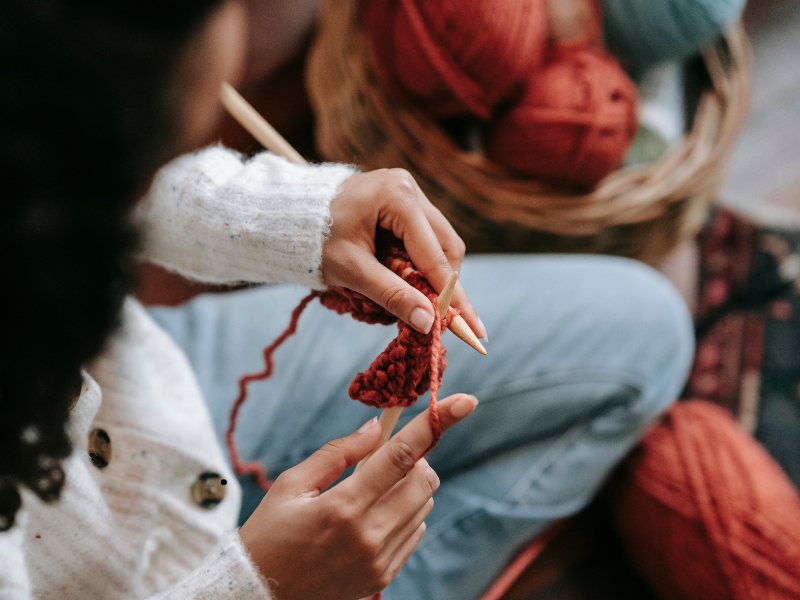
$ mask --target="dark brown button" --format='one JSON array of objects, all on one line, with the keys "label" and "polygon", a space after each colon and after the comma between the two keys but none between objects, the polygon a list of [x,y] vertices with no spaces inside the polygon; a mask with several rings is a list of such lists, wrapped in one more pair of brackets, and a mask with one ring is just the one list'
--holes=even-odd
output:
[{"label": "dark brown button", "polygon": [[100,469],[105,468],[110,462],[112,450],[111,441],[105,430],[101,429],[94,429],[89,433],[88,448],[88,453],[92,463],[96,467]]},{"label": "dark brown button", "polygon": [[227,481],[218,474],[213,472],[203,472],[197,479],[193,485],[191,490],[193,499],[201,508],[211,509],[217,506],[225,497]]}]

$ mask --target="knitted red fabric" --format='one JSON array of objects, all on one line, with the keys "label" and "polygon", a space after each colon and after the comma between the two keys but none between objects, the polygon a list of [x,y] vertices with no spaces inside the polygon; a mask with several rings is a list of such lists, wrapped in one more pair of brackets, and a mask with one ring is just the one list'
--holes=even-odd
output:
[{"label": "knitted red fabric", "polygon": [[470,114],[487,119],[497,105],[512,98],[522,90],[524,83],[541,64],[544,57],[547,39],[547,10],[544,0],[362,0],[362,13],[364,26],[372,45],[380,78],[394,95],[419,103],[436,116],[447,117]]},{"label": "knitted red fabric", "polygon": [[553,49],[543,70],[532,80],[522,101],[494,124],[488,135],[486,153],[494,161],[535,177],[590,188],[620,166],[637,130],[637,90],[615,59],[601,50],[570,46]]},{"label": "knitted red fabric", "polygon": [[[438,295],[420,273],[416,271],[408,256],[402,249],[392,248],[386,260],[398,274],[413,269],[405,278],[409,284],[424,293],[432,303],[435,321],[430,333],[426,335],[417,332],[403,322],[398,323],[399,334],[365,372],[358,374],[351,384],[349,390],[350,397],[370,406],[384,408],[398,406],[407,407],[413,405],[419,396],[430,390],[429,420],[434,437],[431,448],[436,445],[442,433],[437,406],[437,397],[446,363],[446,351],[441,342],[441,334],[459,312],[451,306],[444,318],[440,318],[436,302]],[[267,379],[272,375],[274,367],[274,353],[296,330],[300,316],[310,302],[317,298],[324,306],[341,314],[349,313],[355,319],[367,323],[388,325],[398,321],[397,317],[359,293],[339,287],[330,287],[324,292],[313,292],[304,298],[294,310],[288,327],[273,343],[264,349],[265,368],[261,371],[243,376],[239,382],[239,394],[231,410],[226,440],[236,475],[252,475],[262,489],[268,490],[271,484],[261,463],[256,461],[244,463],[241,459],[235,439],[235,431],[240,410],[247,398],[248,386],[251,382]]]},{"label": "knitted red fabric", "polygon": [[639,450],[623,468],[621,485],[614,487],[614,509],[619,530],[632,559],[662,600],[771,600],[800,598],[800,496],[785,474],[760,445],[742,430],[727,412],[709,403],[692,401],[676,405],[644,439]]}]

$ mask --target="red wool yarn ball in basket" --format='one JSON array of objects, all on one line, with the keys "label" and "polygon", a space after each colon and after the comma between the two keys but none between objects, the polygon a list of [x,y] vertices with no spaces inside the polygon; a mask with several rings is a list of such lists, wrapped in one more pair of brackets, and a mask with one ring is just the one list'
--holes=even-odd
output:
[{"label": "red wool yarn ball in basket", "polygon": [[690,401],[675,405],[647,435],[639,448],[623,468],[611,492],[617,527],[632,560],[662,600],[771,600],[800,598],[800,495],[787,476],[761,446],[741,428],[725,410],[706,402]]},{"label": "red wool yarn ball in basket", "polygon": [[437,117],[472,115],[487,119],[496,106],[520,93],[531,74],[540,68],[545,56],[548,34],[546,0],[362,0],[362,20],[373,49],[380,79],[393,95],[418,103]]},{"label": "red wool yarn ball in basket", "polygon": [[638,94],[635,86],[616,60],[605,52],[595,48],[555,47],[541,72],[533,78],[523,99],[504,116],[494,123],[487,137],[486,155],[496,162],[528,175],[550,181],[591,188],[621,165],[638,128],[637,102]]}]

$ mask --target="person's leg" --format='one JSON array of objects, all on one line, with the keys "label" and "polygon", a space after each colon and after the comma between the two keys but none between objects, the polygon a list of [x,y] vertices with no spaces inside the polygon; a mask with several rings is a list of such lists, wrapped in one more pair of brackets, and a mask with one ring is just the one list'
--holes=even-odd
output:
[{"label": "person's leg", "polygon": [[[386,591],[385,600],[420,598],[443,600],[477,598],[519,548],[557,519],[577,513],[590,502],[609,474],[641,437],[648,424],[679,396],[690,368],[694,345],[691,320],[680,296],[662,276],[641,264],[620,260],[594,258],[548,258],[534,264],[486,257],[470,262],[463,279],[489,331],[491,364],[486,366],[464,345],[450,343],[443,395],[463,390],[475,394],[481,401],[474,414],[445,434],[429,459],[442,480],[424,538],[402,572]],[[416,406],[398,424],[413,416]]]},{"label": "person's leg", "polygon": [[[465,261],[462,280],[490,333],[489,356],[482,357],[451,336],[445,336],[449,361],[441,396],[458,391],[473,393],[482,401],[473,415],[447,433],[428,459],[443,479],[423,542],[385,595],[386,599],[475,598],[520,546],[557,518],[578,512],[591,498],[608,473],[638,439],[649,420],[667,407],[682,387],[691,358],[693,344],[689,317],[678,295],[659,274],[633,261],[600,257],[525,257],[475,257]],[[376,412],[347,399],[347,386],[357,371],[364,369],[396,333],[396,329],[362,325],[314,305],[301,319],[298,334],[277,356],[275,379],[255,386],[251,403],[245,411],[238,436],[245,458],[261,457],[275,474],[298,463],[326,441],[350,433]],[[220,430],[224,429],[227,411],[236,393],[236,379],[244,372],[260,368],[260,350],[280,332],[303,292],[283,287],[199,299],[183,309],[152,312],[189,353]],[[259,496],[247,485],[243,517],[255,507]],[[425,399],[406,411],[399,427],[427,404]]]}]

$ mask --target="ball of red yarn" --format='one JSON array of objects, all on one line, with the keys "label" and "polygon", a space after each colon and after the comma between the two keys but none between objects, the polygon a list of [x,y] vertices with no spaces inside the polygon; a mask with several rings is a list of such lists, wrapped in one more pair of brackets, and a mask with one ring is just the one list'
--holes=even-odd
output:
[{"label": "ball of red yarn", "polygon": [[637,89],[613,57],[599,49],[571,47],[554,48],[544,68],[531,82],[521,102],[495,123],[488,135],[486,153],[494,161],[534,177],[590,188],[620,166],[637,130]]},{"label": "ball of red yarn", "polygon": [[362,0],[363,23],[374,50],[379,76],[392,93],[419,103],[435,116],[446,117],[470,114],[487,119],[495,106],[521,92],[526,81],[541,65],[545,55],[548,34],[546,0]]},{"label": "ball of red yarn", "polygon": [[727,412],[717,406],[701,401],[689,401],[675,406],[644,439],[639,450],[623,468],[621,480],[613,489],[614,512],[619,531],[633,561],[662,600],[764,600],[800,598],[800,496],[786,475],[759,444],[742,430]]}]

